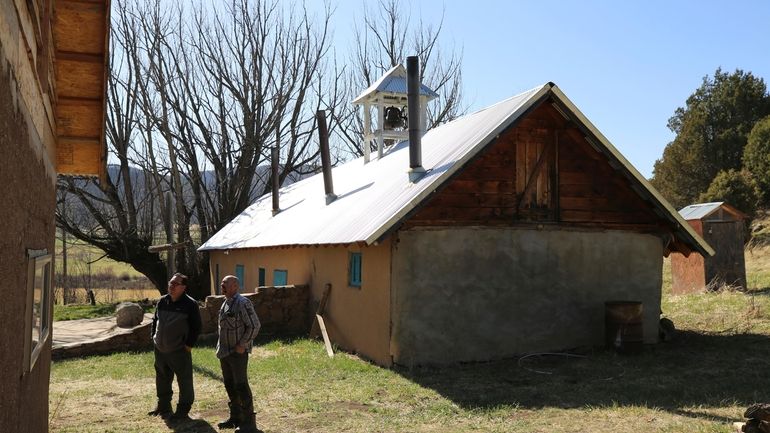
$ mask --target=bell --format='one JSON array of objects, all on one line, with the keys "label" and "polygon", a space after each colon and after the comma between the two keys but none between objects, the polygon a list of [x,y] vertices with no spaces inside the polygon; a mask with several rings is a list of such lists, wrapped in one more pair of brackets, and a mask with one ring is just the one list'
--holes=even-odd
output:
[{"label": "bell", "polygon": [[384,126],[389,129],[399,128],[404,126],[404,118],[400,109],[394,106],[390,106],[385,108],[384,117]]}]

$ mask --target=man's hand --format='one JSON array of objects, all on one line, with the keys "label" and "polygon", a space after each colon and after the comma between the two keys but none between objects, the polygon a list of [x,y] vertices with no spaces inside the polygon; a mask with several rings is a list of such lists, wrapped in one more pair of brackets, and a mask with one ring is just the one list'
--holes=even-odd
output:
[{"label": "man's hand", "polygon": [[239,354],[241,354],[245,353],[245,347],[240,344],[237,344],[235,347],[235,351]]},{"label": "man's hand", "polygon": [[190,346],[185,346],[185,350],[188,352],[191,352],[192,351],[192,347]]}]

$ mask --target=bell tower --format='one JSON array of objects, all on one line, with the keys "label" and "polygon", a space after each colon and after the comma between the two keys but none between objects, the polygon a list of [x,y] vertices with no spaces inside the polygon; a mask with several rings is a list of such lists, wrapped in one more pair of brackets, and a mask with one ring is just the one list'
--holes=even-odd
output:
[{"label": "bell tower", "polygon": [[[409,131],[407,81],[407,72],[403,64],[398,64],[389,70],[378,80],[353,100],[353,104],[363,106],[364,129],[363,136],[364,162],[369,163],[371,144],[374,140],[377,145],[378,159],[382,157],[385,141],[393,143],[409,139]],[[435,92],[421,83],[419,95],[421,135],[426,132],[427,109],[427,103],[439,96]],[[373,108],[376,112],[376,123],[372,123],[372,114]]]}]

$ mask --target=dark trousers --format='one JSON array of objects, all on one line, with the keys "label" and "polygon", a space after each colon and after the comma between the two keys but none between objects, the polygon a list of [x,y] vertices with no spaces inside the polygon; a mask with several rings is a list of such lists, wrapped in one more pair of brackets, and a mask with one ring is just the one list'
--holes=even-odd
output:
[{"label": "dark trousers", "polygon": [[244,417],[248,417],[254,412],[253,405],[253,398],[251,390],[248,383],[247,371],[248,361],[248,353],[240,354],[233,352],[233,353],[221,359],[220,362],[224,383],[228,397],[233,407]]},{"label": "dark trousers", "polygon": [[189,411],[194,401],[193,373],[191,353],[183,349],[169,353],[161,353],[156,347],[155,352],[156,390],[159,404],[170,404],[173,393],[172,386],[174,375],[176,375],[179,392],[178,410],[180,409]]}]

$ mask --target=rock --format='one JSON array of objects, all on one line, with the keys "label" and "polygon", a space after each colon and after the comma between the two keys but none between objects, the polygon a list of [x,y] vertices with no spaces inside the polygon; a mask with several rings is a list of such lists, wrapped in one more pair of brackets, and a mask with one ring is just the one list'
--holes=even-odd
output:
[{"label": "rock", "polygon": [[127,302],[123,302],[116,307],[116,318],[117,326],[123,328],[132,328],[140,324],[144,317],[144,312],[141,306],[135,303]]},{"label": "rock", "polygon": [[755,419],[765,421],[770,421],[770,404],[764,403],[758,403],[752,405],[747,408],[744,414],[744,418]]}]

